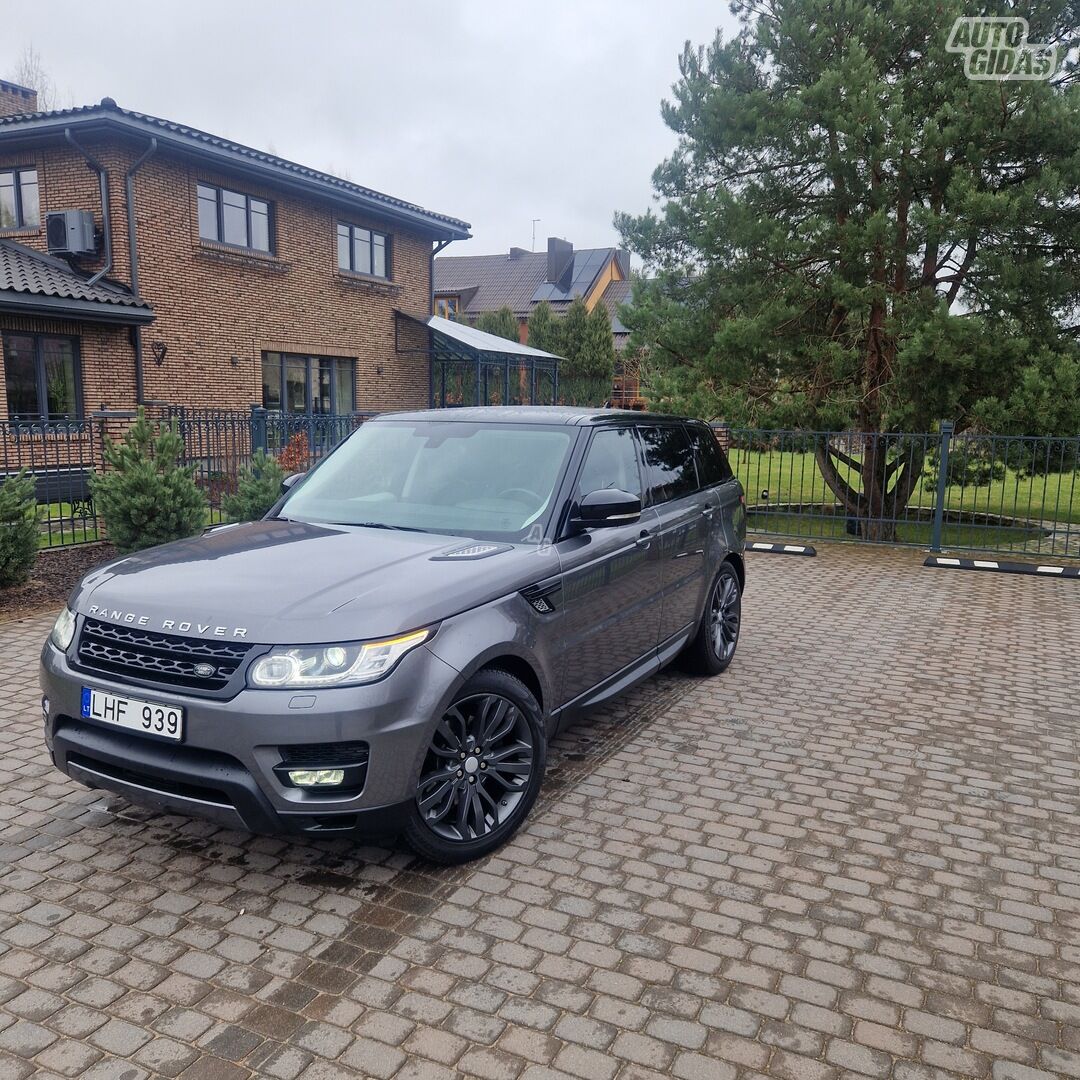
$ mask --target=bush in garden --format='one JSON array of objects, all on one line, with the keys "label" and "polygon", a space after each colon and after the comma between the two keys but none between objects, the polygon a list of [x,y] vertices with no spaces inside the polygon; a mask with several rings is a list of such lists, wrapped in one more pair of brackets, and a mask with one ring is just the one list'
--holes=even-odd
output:
[{"label": "bush in garden", "polygon": [[20,584],[28,579],[38,551],[37,538],[35,479],[25,468],[7,478],[0,486],[0,587]]},{"label": "bush in garden", "polygon": [[304,472],[309,468],[310,453],[307,434],[298,431],[291,438],[278,457],[278,461],[286,475]]},{"label": "bush in garden", "polygon": [[142,408],[119,444],[106,439],[103,452],[107,470],[91,479],[93,498],[104,521],[109,539],[121,553],[127,553],[189,536],[197,532],[206,524],[207,501],[194,480],[194,467],[180,465],[185,446],[174,422],[170,425],[150,424]]},{"label": "bush in garden", "polygon": [[226,496],[221,503],[224,513],[234,521],[250,521],[262,518],[281,496],[281,484],[286,474],[280,463],[260,448],[253,454],[250,465],[240,473],[235,493]]}]

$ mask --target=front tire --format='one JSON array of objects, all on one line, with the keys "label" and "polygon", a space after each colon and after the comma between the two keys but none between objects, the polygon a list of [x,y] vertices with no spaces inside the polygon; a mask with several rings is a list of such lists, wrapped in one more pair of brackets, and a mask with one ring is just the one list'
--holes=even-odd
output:
[{"label": "front tire", "polygon": [[734,659],[741,626],[741,589],[737,571],[730,562],[724,562],[721,566],[709,593],[697,633],[682,655],[683,666],[693,674],[712,676],[722,673]]},{"label": "front tire", "polygon": [[498,669],[485,669],[470,678],[435,726],[422,767],[404,838],[418,855],[435,863],[450,865],[474,860],[498,848],[517,830],[537,799],[546,763],[546,740],[541,709],[529,689],[513,675]]}]

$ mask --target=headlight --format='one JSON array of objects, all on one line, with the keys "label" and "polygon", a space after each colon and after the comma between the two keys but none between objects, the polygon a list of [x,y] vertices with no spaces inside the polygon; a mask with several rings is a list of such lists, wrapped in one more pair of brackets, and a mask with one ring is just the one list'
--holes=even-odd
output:
[{"label": "headlight", "polygon": [[390,639],[368,643],[325,646],[280,647],[259,658],[250,669],[248,679],[250,685],[259,688],[302,689],[343,686],[370,682],[387,674],[405,654],[428,639],[431,631],[424,629]]},{"label": "headlight", "polygon": [[76,625],[76,618],[69,608],[65,607],[59,614],[50,633],[50,640],[60,650],[66,652],[74,637]]}]

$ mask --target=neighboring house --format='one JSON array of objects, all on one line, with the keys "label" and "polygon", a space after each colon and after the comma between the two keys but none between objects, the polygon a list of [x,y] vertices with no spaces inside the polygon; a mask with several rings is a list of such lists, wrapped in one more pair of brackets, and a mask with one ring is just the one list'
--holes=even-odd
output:
[{"label": "neighboring house", "polygon": [[617,350],[625,340],[626,330],[616,318],[617,304],[625,302],[629,294],[629,254],[617,248],[594,248],[575,251],[571,243],[557,238],[549,238],[546,252],[531,252],[512,247],[507,255],[489,255],[441,256],[435,260],[434,314],[474,322],[480,314],[508,307],[519,320],[521,342],[527,342],[527,318],[537,304],[546,299],[557,314],[563,314],[574,298],[581,297],[590,312],[600,302],[611,312]]},{"label": "neighboring house", "polygon": [[99,105],[38,113],[35,92],[0,80],[0,419],[81,419],[94,411],[160,403],[245,410],[254,403],[294,413],[320,414],[424,406],[430,400],[432,369],[421,348],[402,349],[398,329],[400,314],[427,319],[432,307],[432,253],[470,233],[467,223],[190,127],[123,109],[107,97]]},{"label": "neighboring house", "polygon": [[581,297],[590,312],[601,303],[610,314],[617,361],[612,404],[638,403],[638,380],[635,371],[629,372],[624,352],[630,333],[618,318],[618,305],[629,303],[632,286],[628,252],[614,247],[575,250],[565,239],[549,238],[546,252],[532,252],[514,247],[505,255],[441,256],[435,259],[434,313],[438,316],[475,323],[480,314],[508,307],[518,319],[520,342],[527,343],[527,320],[535,306],[546,299],[560,316],[575,298]]}]

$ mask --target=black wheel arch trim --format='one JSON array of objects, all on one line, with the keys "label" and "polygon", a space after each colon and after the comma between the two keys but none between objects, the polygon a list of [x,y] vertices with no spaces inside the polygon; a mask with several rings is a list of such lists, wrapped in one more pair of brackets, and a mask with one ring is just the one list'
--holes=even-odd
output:
[{"label": "black wheel arch trim", "polygon": [[742,555],[736,552],[732,551],[726,555],[722,561],[733,565],[738,576],[740,592],[745,592],[746,584],[745,561]]}]

